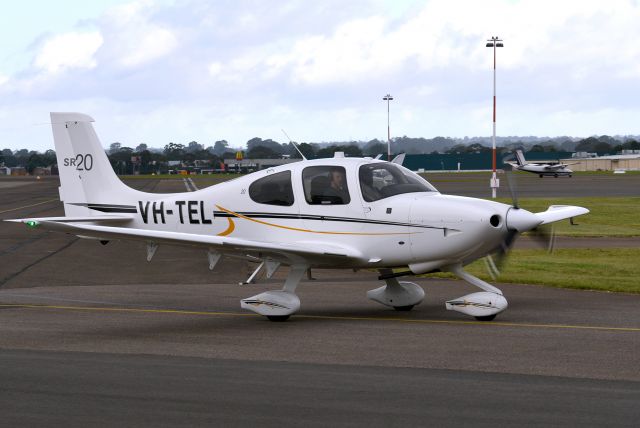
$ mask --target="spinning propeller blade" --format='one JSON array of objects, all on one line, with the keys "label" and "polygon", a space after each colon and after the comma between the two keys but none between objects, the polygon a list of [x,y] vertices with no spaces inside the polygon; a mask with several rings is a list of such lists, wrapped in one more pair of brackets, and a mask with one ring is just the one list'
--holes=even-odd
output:
[{"label": "spinning propeller blade", "polygon": [[[488,271],[492,278],[496,278],[505,264],[508,257],[508,254],[520,233],[516,228],[509,228],[506,236],[501,244],[492,255],[487,256],[485,263]],[[519,204],[516,179],[513,173],[513,168],[509,161],[514,160],[514,155],[512,154],[502,159],[504,163],[503,167],[512,201],[513,210],[520,210]],[[548,252],[552,252],[554,247],[555,237],[554,230],[552,225],[546,226],[539,226],[529,232],[532,239],[547,248]]]}]

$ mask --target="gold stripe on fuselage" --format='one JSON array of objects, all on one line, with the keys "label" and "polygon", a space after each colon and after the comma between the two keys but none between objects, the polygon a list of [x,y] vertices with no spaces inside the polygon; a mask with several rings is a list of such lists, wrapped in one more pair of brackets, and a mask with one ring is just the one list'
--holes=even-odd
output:
[{"label": "gold stripe on fuselage", "polygon": [[[215,205],[218,209],[236,217],[268,226],[307,233],[343,235],[368,235],[372,236],[387,235],[407,235],[417,233],[423,233],[421,232],[352,232],[330,231],[321,231],[287,226],[271,223],[249,217],[232,211],[218,205]],[[233,229],[230,232],[228,228],[225,232],[221,232],[226,234],[225,235],[219,234],[219,236],[225,236],[231,233]]]}]

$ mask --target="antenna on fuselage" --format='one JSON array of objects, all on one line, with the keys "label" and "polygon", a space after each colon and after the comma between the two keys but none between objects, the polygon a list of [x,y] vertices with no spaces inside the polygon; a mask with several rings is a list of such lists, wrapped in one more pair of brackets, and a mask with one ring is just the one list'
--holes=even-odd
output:
[{"label": "antenna on fuselage", "polygon": [[295,142],[292,140],[291,139],[285,131],[286,130],[282,129],[281,130],[287,138],[292,145],[294,145],[295,148],[301,156],[305,161],[308,160],[301,151]]}]

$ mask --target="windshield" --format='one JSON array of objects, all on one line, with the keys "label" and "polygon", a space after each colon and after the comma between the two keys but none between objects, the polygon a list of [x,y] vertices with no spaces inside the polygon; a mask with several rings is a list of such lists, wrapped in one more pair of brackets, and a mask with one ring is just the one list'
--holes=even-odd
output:
[{"label": "windshield", "polygon": [[399,165],[386,162],[363,164],[359,169],[359,177],[361,190],[364,200],[368,202],[372,202],[392,196],[400,194],[418,192],[437,192],[437,190],[427,181],[418,175]]}]

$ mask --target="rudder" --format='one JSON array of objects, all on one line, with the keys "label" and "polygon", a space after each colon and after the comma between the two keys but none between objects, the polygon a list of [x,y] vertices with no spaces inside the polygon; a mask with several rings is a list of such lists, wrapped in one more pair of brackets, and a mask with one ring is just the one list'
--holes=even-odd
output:
[{"label": "rudder", "polygon": [[65,215],[70,216],[84,216],[91,215],[97,211],[89,209],[87,205],[98,204],[108,205],[113,204],[129,203],[136,191],[130,188],[120,181],[114,172],[112,167],[91,123],[95,121],[90,116],[79,113],[65,113],[51,112],[51,120],[61,185],[60,189],[60,199],[64,202]]}]

